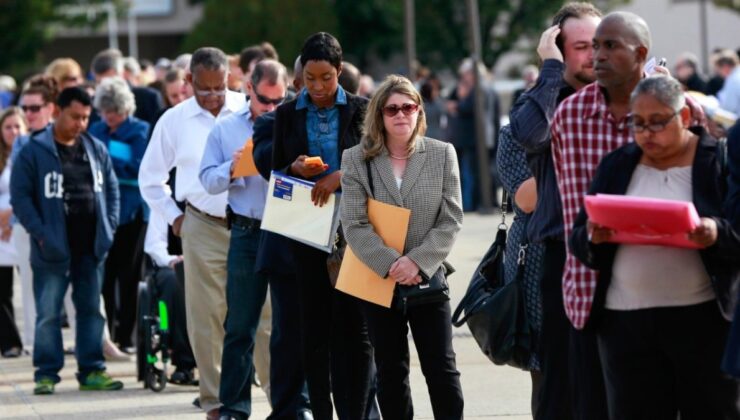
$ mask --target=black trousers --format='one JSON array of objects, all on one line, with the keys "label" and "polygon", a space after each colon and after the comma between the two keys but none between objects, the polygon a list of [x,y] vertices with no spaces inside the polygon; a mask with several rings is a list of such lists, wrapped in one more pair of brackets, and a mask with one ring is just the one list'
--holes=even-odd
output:
[{"label": "black trousers", "polygon": [[593,330],[585,331],[577,330],[570,325],[569,361],[570,375],[571,399],[573,406],[573,418],[581,420],[604,419],[608,417],[607,401],[605,384],[597,341],[597,334]]},{"label": "black trousers", "polygon": [[157,292],[158,297],[164,300],[169,310],[170,329],[170,333],[172,353],[172,362],[175,367],[179,369],[192,369],[196,367],[196,363],[194,357],[187,333],[184,287],[184,279],[177,275],[183,270],[175,270],[169,267],[159,267],[154,275]]},{"label": "black trousers", "polygon": [[449,301],[421,305],[409,308],[405,315],[399,311],[364,302],[365,311],[371,339],[374,346],[378,385],[378,399],[382,416],[387,419],[409,420],[414,418],[414,414],[409,383],[409,356],[408,333],[410,327],[419,358],[422,371],[425,377],[435,420],[457,420],[463,418],[463,408],[464,404],[459,372],[456,368],[455,353],[452,346],[451,313]]},{"label": "black trousers", "polygon": [[532,405],[538,409],[533,413],[533,418],[537,420],[565,420],[573,418],[570,389],[568,385],[569,371],[569,338],[571,327],[564,310],[562,287],[562,277],[566,253],[564,241],[548,240],[545,244],[543,275],[541,282],[541,292],[543,315],[542,325],[538,351],[541,363],[541,373],[538,385],[537,403]]},{"label": "black trousers", "polygon": [[738,382],[724,375],[719,368],[730,325],[721,316],[715,300],[697,305],[625,311],[606,310],[598,335],[598,345],[602,360],[607,390],[610,420],[625,419],[675,420],[680,412],[680,420],[693,420],[736,419],[740,418],[738,406]]},{"label": "black trousers", "polygon": [[123,347],[128,347],[132,345],[132,335],[136,321],[136,308],[138,283],[143,276],[143,246],[146,229],[146,225],[140,213],[134,221],[118,227],[114,237],[114,240],[105,263],[105,273],[102,291],[104,299],[108,324],[113,341],[117,342]]},{"label": "black trousers", "polygon": [[11,266],[2,266],[0,269],[0,351],[4,352],[14,347],[22,348],[22,344],[15,320],[13,304],[12,300],[13,296],[13,276],[14,268]]},{"label": "black trousers", "polygon": [[333,418],[332,394],[339,420],[355,420],[364,418],[368,398],[372,349],[367,333],[367,329],[358,299],[332,289],[326,266],[327,253],[296,242],[292,242],[293,251],[301,293],[302,347],[303,363],[313,415],[316,420],[329,420]]}]

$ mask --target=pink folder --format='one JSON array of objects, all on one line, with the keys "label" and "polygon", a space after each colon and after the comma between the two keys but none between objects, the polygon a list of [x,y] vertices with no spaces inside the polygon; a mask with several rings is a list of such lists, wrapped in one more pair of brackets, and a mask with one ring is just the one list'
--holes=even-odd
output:
[{"label": "pink folder", "polygon": [[585,209],[591,222],[613,229],[615,233],[612,237],[610,242],[633,244],[654,245],[659,245],[686,248],[701,248],[696,243],[689,241],[687,233],[696,228],[700,223],[700,218],[692,202],[604,194],[598,194],[594,196],[585,196]]}]

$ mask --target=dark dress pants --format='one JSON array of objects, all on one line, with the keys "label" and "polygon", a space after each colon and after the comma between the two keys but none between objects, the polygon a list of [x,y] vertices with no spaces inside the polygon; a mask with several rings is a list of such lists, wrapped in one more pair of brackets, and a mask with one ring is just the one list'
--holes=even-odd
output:
[{"label": "dark dress pants", "polygon": [[4,266],[0,268],[0,351],[3,352],[15,347],[22,348],[22,344],[15,320],[13,304],[12,300],[13,296],[13,287],[14,267],[10,266]]},{"label": "dark dress pants", "polygon": [[291,242],[301,294],[302,346],[304,368],[313,415],[316,420],[329,420],[333,419],[332,392],[339,420],[355,420],[364,418],[368,396],[370,368],[372,350],[358,299],[332,289],[326,266],[327,253],[296,242]]},{"label": "dark dress pants", "polygon": [[570,388],[568,383],[569,373],[569,337],[571,326],[565,314],[562,290],[562,277],[566,253],[564,241],[548,240],[545,244],[545,252],[541,285],[541,292],[543,316],[541,333],[539,343],[539,352],[541,364],[541,375],[538,386],[539,390],[536,403],[537,411],[532,413],[535,420],[565,420],[574,418],[571,406]]},{"label": "dark dress pants", "polygon": [[112,245],[105,263],[105,272],[103,286],[103,294],[108,324],[113,341],[118,343],[123,347],[128,347],[132,345],[132,335],[136,320],[136,310],[138,283],[143,276],[143,248],[146,226],[140,213],[135,220],[117,228]]},{"label": "dark dress pants", "polygon": [[196,365],[187,333],[184,288],[184,278],[178,278],[182,270],[177,271],[169,267],[159,267],[154,274],[157,295],[160,299],[164,300],[169,310],[170,332],[172,355],[172,363],[176,368],[185,370],[195,368]]},{"label": "dark dress pants", "polygon": [[457,420],[463,418],[463,408],[464,404],[459,372],[456,368],[455,353],[452,346],[451,313],[449,301],[421,305],[409,308],[405,315],[398,311],[370,303],[364,303],[369,330],[374,349],[378,384],[378,398],[382,417],[388,419],[408,420],[413,419],[414,414],[409,383],[409,357],[408,332],[410,327],[428,389],[435,420]]},{"label": "dark dress pants", "polygon": [[695,305],[623,311],[606,310],[598,334],[598,345],[602,360],[608,398],[609,418],[613,420],[627,419],[632,420],[676,420],[680,412],[680,420],[705,420],[740,419],[738,404],[738,382],[721,373],[720,364],[730,324],[722,318],[716,302],[712,301]]}]

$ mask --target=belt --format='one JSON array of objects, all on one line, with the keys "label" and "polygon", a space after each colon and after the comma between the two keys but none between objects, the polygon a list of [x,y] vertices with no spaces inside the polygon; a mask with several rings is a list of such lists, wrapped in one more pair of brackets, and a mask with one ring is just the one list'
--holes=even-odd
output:
[{"label": "belt", "polygon": [[259,229],[261,225],[261,220],[251,218],[243,216],[236,214],[232,214],[232,225],[234,225],[249,229]]},{"label": "belt", "polygon": [[200,210],[190,203],[186,201],[186,206],[192,210],[194,212],[212,221],[216,222],[220,224],[227,225],[227,218],[223,217],[214,216],[205,212]]}]

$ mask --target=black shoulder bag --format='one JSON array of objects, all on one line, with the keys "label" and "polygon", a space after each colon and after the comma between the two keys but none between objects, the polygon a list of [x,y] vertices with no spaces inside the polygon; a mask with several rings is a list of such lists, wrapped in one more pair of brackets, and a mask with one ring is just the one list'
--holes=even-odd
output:
[{"label": "black shoulder bag", "polygon": [[523,286],[524,267],[526,256],[527,245],[522,245],[519,250],[517,274],[515,280],[508,283],[504,282],[504,266],[507,232],[505,217],[507,209],[507,193],[502,199],[502,221],[498,228],[495,240],[485,255],[474,273],[465,295],[453,313],[452,322],[455,327],[459,327],[466,323],[483,353],[496,365],[508,365],[527,370],[534,349],[533,337],[526,313]]},{"label": "black shoulder bag", "polygon": [[[424,304],[431,303],[441,302],[449,300],[449,289],[446,276],[452,273],[451,267],[449,267],[443,263],[430,279],[424,273],[420,271],[422,281],[418,284],[410,286],[397,285],[395,291],[391,307],[405,314],[408,308]],[[369,160],[366,160],[366,166],[368,181],[372,198],[374,199],[374,189],[372,173]]]}]

